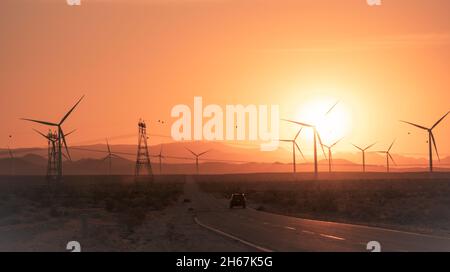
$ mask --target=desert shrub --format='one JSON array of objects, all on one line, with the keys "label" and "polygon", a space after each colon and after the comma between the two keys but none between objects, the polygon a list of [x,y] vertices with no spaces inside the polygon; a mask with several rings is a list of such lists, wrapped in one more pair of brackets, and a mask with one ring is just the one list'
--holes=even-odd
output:
[{"label": "desert shrub", "polygon": [[119,215],[119,224],[123,225],[128,232],[134,232],[135,228],[141,225],[144,221],[146,216],[146,212],[144,208],[135,208],[133,209],[129,209]]},{"label": "desert shrub", "polygon": [[49,215],[52,217],[59,217],[63,215],[61,211],[57,208],[55,207],[51,207],[49,211]]}]

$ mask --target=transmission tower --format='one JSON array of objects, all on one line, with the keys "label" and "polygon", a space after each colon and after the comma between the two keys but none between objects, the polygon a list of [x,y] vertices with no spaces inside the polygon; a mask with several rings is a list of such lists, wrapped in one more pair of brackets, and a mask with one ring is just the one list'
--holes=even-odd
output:
[{"label": "transmission tower", "polygon": [[[41,133],[39,130],[33,130],[42,136],[47,139],[48,145],[48,158],[47,171],[46,175],[48,180],[61,180],[60,170],[61,166],[59,161],[60,153],[59,153],[61,149],[59,145],[60,143],[58,139],[59,136],[57,132],[50,129],[47,134]],[[64,135],[66,137],[73,133],[76,130],[74,130]],[[61,157],[66,157],[64,158],[71,160],[63,153],[61,153]]]},{"label": "transmission tower", "polygon": [[146,125],[144,121],[140,119],[138,125],[139,134],[138,141],[137,159],[136,161],[135,176],[138,177],[142,175],[142,171],[144,167],[147,169],[147,175],[151,177],[153,176],[151,164],[148,149],[147,142]]},{"label": "transmission tower", "polygon": [[58,135],[50,130],[49,131],[46,138],[47,138],[48,142],[48,160],[47,171],[46,175],[48,180],[58,180],[61,178],[59,170],[59,150],[61,150],[58,145],[59,143],[58,139]]}]

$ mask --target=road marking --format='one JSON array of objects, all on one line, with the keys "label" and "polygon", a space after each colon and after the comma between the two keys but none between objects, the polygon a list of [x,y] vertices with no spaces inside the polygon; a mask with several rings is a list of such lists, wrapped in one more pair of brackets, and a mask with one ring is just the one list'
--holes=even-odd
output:
[{"label": "road marking", "polygon": [[345,238],[335,236],[323,234],[320,234],[320,236],[333,239],[338,240],[345,240]]},{"label": "road marking", "polygon": [[305,233],[313,235],[316,233],[310,231],[304,230],[301,231],[304,233]]},{"label": "road marking", "polygon": [[237,237],[231,234],[229,234],[213,227],[206,225],[199,221],[197,217],[194,217],[194,221],[199,225],[205,228],[222,235],[242,243],[246,245],[254,248],[260,251],[265,252],[275,252],[272,250],[268,249],[261,246],[256,245],[252,243]]},{"label": "road marking", "polygon": [[292,230],[296,230],[296,228],[287,226],[283,227],[286,229]]}]

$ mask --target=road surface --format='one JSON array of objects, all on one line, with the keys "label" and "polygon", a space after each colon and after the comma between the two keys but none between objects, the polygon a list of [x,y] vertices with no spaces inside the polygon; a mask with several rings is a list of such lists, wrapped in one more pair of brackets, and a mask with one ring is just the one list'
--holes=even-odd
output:
[{"label": "road surface", "polygon": [[371,241],[379,242],[381,246],[381,251],[396,252],[421,251],[450,251],[450,242],[449,238],[364,226],[321,221],[304,219],[262,212],[251,208],[243,209],[238,208],[228,209],[228,200],[221,200],[199,190],[198,186],[192,177],[187,177],[185,189],[185,196],[190,199],[196,221],[204,227],[227,237],[237,239],[257,250],[268,251],[301,251],[312,252],[331,251],[336,252],[367,251],[367,243]]}]

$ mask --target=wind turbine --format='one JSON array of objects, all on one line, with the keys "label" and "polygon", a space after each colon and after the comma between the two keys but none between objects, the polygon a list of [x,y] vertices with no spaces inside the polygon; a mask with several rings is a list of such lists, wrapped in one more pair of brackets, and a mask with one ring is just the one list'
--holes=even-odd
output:
[{"label": "wind turbine", "polygon": [[62,145],[63,143],[66,150],[68,158],[71,159],[69,151],[67,145],[64,133],[61,126],[81,101],[84,97],[83,95],[78,101],[63,117],[59,122],[60,123],[55,123],[44,121],[37,120],[33,119],[22,118],[22,120],[24,120],[42,124],[50,126],[57,127],[57,153],[58,151],[57,158],[57,175],[58,179],[62,177]]},{"label": "wind turbine", "polygon": [[104,161],[108,159],[109,165],[109,170],[108,174],[111,175],[112,169],[112,159],[114,158],[123,159],[123,158],[113,153],[112,153],[107,137],[106,139],[106,143],[107,147],[108,155],[102,159]]},{"label": "wind turbine", "polygon": [[340,139],[329,146],[324,144],[323,146],[328,149],[328,157],[329,171],[331,174],[332,170],[332,154],[331,149],[343,139],[342,137],[341,139]]},{"label": "wind turbine", "polygon": [[390,153],[390,151],[392,148],[395,142],[395,139],[390,146],[387,151],[378,151],[378,153],[381,153],[386,154],[386,158],[387,170],[388,174],[390,171],[390,160],[389,160],[390,158],[395,165],[396,165],[396,164],[393,158]]},{"label": "wind turbine", "polygon": [[320,136],[315,126],[310,124],[299,122],[290,120],[282,119],[285,121],[300,125],[304,127],[308,127],[313,129],[313,138],[314,158],[314,172],[316,176],[318,173],[318,169],[317,150],[317,138],[322,148],[322,151],[326,159],[326,156]]},{"label": "wind turbine", "polygon": [[14,162],[15,158],[12,151],[8,145],[8,151],[10,158],[10,175],[14,175],[15,173],[15,166]]},{"label": "wind turbine", "polygon": [[160,150],[160,151],[158,155],[155,156],[159,158],[159,164],[160,176],[162,173],[162,159],[166,157],[162,155],[162,145],[161,143]]},{"label": "wind turbine", "polygon": [[376,144],[377,143],[374,143],[364,148],[362,148],[353,144],[352,144],[353,146],[361,151],[362,151],[362,158],[363,172],[365,172],[365,151],[366,151],[370,148]]},{"label": "wind turbine", "polygon": [[432,131],[450,112],[449,110],[443,117],[442,117],[430,128],[429,128],[406,121],[400,120],[402,122],[416,127],[424,130],[428,131],[429,157],[429,166],[430,172],[433,172],[433,160],[432,143],[433,143],[439,162],[440,160],[440,159],[435,139],[433,134]]},{"label": "wind turbine", "polygon": [[[317,130],[316,126],[314,125],[301,122],[291,121],[293,120],[282,119],[285,121],[300,125],[304,127],[308,127],[313,129],[314,137],[313,137],[314,157],[314,172],[317,177],[318,171],[318,167],[317,148],[317,140],[319,141],[324,157],[327,158],[327,157],[324,150],[322,141],[320,135]],[[338,101],[334,103],[324,115],[326,116],[338,105],[340,101],[338,99]]]},{"label": "wind turbine", "polygon": [[299,146],[296,141],[299,135],[302,130],[302,128],[300,128],[300,129],[292,140],[279,140],[282,142],[287,142],[292,143],[293,159],[293,172],[296,173],[296,158],[295,153],[296,147],[300,153],[304,159],[305,159],[304,155],[301,150]]},{"label": "wind turbine", "polygon": [[185,147],[189,152],[195,156],[196,164],[196,172],[198,176],[199,172],[199,157],[210,151],[210,150],[205,151],[201,153],[198,153],[198,154],[189,149],[190,148]]},{"label": "wind turbine", "polygon": [[[36,132],[48,140],[48,155],[47,174],[47,178],[49,178],[57,176],[58,172],[58,167],[57,160],[58,162],[57,146],[58,136],[56,132],[52,132],[50,128],[49,131],[46,136],[44,133],[43,133],[35,129],[32,129]],[[66,137],[76,131],[74,130],[64,135],[64,137]],[[63,152],[64,159],[65,158],[70,161],[72,159],[68,158]]]}]

